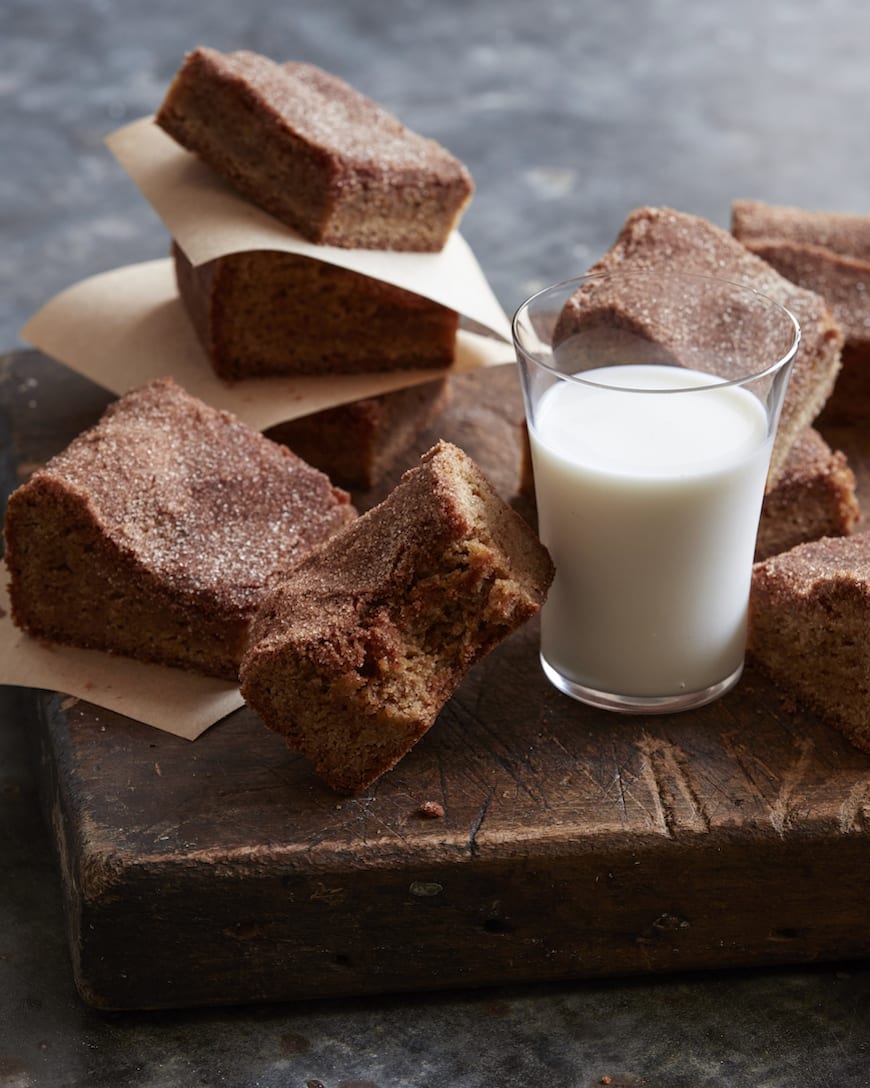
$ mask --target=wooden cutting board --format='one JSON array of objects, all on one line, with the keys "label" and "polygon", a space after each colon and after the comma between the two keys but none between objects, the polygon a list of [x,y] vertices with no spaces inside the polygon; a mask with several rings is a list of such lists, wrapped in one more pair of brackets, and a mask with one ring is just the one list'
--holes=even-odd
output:
[{"label": "wooden cutting board", "polygon": [[[55,693],[28,698],[42,791],[60,860],[74,973],[84,1001],[101,1008],[125,1009],[231,1003],[830,959],[870,954],[866,888],[870,871],[870,759],[751,671],[725,699],[695,712],[666,717],[622,718],[576,704],[548,686],[537,663],[537,626],[530,624],[475,667],[418,748],[362,797],[337,797],[246,708],[190,743]],[[55,451],[99,415],[107,394],[34,352],[6,356],[0,375],[0,411],[9,458],[6,484]],[[482,463],[506,498],[517,489],[522,408],[512,367],[456,379],[452,404],[420,445],[442,436],[460,444]],[[867,502],[870,449],[865,431],[853,427],[828,436],[849,455]],[[443,818],[426,819],[418,811],[424,800],[443,805]]]}]

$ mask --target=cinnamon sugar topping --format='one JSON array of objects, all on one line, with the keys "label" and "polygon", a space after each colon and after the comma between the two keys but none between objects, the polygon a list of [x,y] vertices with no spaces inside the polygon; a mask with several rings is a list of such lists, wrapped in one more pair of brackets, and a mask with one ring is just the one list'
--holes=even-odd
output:
[{"label": "cinnamon sugar topping", "polygon": [[83,435],[43,470],[88,496],[87,502],[108,533],[143,566],[180,592],[197,593],[218,585],[241,605],[251,605],[261,594],[264,585],[347,519],[347,497],[333,490],[326,477],[312,469],[285,448],[266,441],[228,413],[216,411],[190,397],[170,379],[153,382],[123,398],[108,410],[99,426]]}]

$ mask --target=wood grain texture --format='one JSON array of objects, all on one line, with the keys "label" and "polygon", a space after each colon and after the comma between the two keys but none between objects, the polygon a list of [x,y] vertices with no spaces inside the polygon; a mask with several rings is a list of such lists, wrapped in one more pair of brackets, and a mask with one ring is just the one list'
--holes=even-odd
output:
[{"label": "wood grain texture", "polygon": [[[573,703],[548,685],[537,663],[537,626],[532,622],[473,669],[422,743],[360,798],[338,798],[246,708],[220,723],[192,744],[58,694],[35,694],[31,701],[43,794],[61,861],[74,972],[84,1000],[97,1007],[119,1009],[231,1003],[841,958],[870,954],[865,898],[870,818],[870,758],[750,670],[727,697],[698,711],[666,717],[622,718]],[[0,375],[0,405],[14,459],[26,467],[62,447],[105,404],[106,396],[33,352],[7,357]],[[434,430],[474,455],[507,498],[517,486],[522,408],[511,367],[457,380],[452,405]],[[870,455],[866,434],[846,427],[832,437],[850,456],[864,494]],[[418,811],[427,799],[442,804],[445,816],[427,820]],[[363,506],[379,496],[356,496]]]}]

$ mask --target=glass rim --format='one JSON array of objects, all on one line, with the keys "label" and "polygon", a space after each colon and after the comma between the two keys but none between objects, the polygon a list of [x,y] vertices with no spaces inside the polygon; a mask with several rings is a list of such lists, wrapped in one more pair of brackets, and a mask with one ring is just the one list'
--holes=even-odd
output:
[{"label": "glass rim", "polygon": [[[512,339],[516,350],[542,368],[561,380],[597,389],[603,389],[626,393],[665,394],[699,393],[705,390],[744,386],[775,374],[796,357],[801,341],[800,323],[790,309],[751,285],[720,277],[688,271],[647,268],[593,272],[565,279],[541,288],[526,298],[517,308],[511,320]],[[655,278],[669,278],[698,281],[732,287],[756,297],[782,313],[790,323],[793,333],[791,346],[779,359],[760,370],[732,379],[722,379],[709,385],[689,385],[666,389],[652,389],[636,386],[615,385],[586,378],[581,374],[564,373],[523,345],[519,329],[520,318],[529,312],[533,304],[544,296],[557,293],[593,281],[633,277],[646,279]]]}]

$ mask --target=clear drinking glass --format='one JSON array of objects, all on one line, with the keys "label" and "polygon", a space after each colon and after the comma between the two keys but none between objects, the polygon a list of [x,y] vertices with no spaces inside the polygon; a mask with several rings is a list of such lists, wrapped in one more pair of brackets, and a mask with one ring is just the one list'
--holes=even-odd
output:
[{"label": "clear drinking glass", "polygon": [[513,333],[523,386],[541,539],[551,552],[557,573],[542,613],[541,662],[549,681],[568,695],[600,707],[630,713],[665,713],[702,705],[726,693],[740,678],[744,662],[747,609],[757,528],[773,444],[790,370],[801,339],[798,323],[788,310],[750,287],[704,276],[648,271],[591,275],[546,288],[526,301],[514,316]]}]

